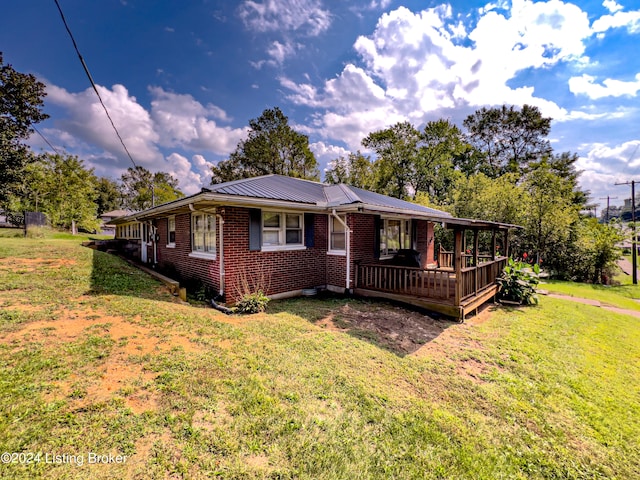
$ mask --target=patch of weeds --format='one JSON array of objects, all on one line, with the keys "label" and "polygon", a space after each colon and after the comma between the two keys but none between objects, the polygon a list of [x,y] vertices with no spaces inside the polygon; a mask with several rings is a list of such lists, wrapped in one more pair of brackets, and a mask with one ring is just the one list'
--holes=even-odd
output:
[{"label": "patch of weeds", "polygon": [[66,349],[71,353],[81,357],[80,363],[102,361],[108,357],[115,342],[114,340],[109,337],[103,337],[95,335],[91,335],[81,342],[70,344]]}]

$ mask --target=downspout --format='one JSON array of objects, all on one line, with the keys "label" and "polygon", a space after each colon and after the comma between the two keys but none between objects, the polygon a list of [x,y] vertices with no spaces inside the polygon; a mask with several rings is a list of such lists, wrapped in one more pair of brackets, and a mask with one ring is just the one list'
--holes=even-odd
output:
[{"label": "downspout", "polygon": [[158,242],[157,233],[157,227],[154,226],[150,220],[148,223],[151,231],[151,235],[153,248],[153,265],[155,266],[157,263],[157,240]]},{"label": "downspout", "polygon": [[345,228],[345,232],[346,256],[346,290],[349,291],[351,282],[350,275],[350,235],[351,231],[347,224],[338,216],[334,208],[332,211],[332,216],[338,220]]},{"label": "downspout", "polygon": [[225,285],[225,277],[224,254],[224,242],[223,240],[224,236],[223,234],[224,220],[221,214],[215,214],[219,221],[219,241],[220,245],[219,268],[220,286],[219,293],[220,297],[224,297]]}]

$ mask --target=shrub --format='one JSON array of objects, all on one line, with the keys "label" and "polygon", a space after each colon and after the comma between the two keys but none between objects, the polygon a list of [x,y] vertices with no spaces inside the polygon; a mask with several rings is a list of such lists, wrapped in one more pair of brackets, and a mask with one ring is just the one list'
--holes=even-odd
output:
[{"label": "shrub", "polygon": [[237,302],[235,306],[235,311],[242,313],[259,313],[264,312],[269,301],[269,298],[264,294],[262,290],[256,291],[258,292],[243,295],[240,301]]},{"label": "shrub", "polygon": [[517,302],[526,305],[537,304],[538,300],[535,288],[539,282],[539,265],[535,264],[533,267],[527,263],[516,261],[510,258],[501,275],[497,280],[499,287],[498,295],[499,299]]}]

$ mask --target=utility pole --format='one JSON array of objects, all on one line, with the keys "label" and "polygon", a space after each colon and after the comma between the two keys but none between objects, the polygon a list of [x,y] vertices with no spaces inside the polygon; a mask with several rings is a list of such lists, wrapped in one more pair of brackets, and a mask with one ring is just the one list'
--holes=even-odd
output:
[{"label": "utility pole", "polygon": [[[607,196],[606,199],[607,201],[606,220],[606,224],[610,223],[609,222],[609,213],[610,203],[610,199],[618,199],[618,197],[613,197]],[[604,200],[605,198],[605,197],[598,198]]]},{"label": "utility pole", "polygon": [[636,233],[636,228],[635,223],[636,219],[635,214],[635,180],[628,182],[617,183],[614,185],[631,185],[631,192],[632,214],[632,271],[633,284],[637,285],[638,281],[637,276],[637,256]]}]

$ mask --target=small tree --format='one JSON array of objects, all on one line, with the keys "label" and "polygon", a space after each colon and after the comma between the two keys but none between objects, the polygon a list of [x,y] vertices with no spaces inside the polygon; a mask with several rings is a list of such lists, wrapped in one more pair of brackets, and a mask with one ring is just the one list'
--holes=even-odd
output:
[{"label": "small tree", "polygon": [[576,280],[592,283],[599,283],[608,284],[615,271],[617,259],[621,256],[621,251],[616,245],[623,240],[623,234],[613,225],[600,224],[595,218],[583,218],[577,226],[577,236],[573,261],[574,268],[573,275]]},{"label": "small tree", "polygon": [[135,211],[144,210],[150,208],[154,205],[159,205],[185,196],[178,188],[179,181],[169,174],[164,172],[160,172],[152,173],[144,167],[137,166],[134,168],[128,168],[126,172],[121,176],[121,189],[123,204],[126,208]]},{"label": "small tree", "polygon": [[44,154],[27,167],[23,193],[22,208],[26,210],[41,211],[47,215],[53,227],[65,229],[72,229],[79,228],[88,231],[95,231],[98,227],[96,199],[97,195],[95,184],[96,180],[92,169],[85,168],[83,161],[72,155]]},{"label": "small tree", "polygon": [[340,157],[330,162],[331,168],[325,172],[325,179],[327,183],[334,184],[344,183],[359,188],[368,189],[372,187],[374,178],[373,167],[370,157],[366,157],[359,152],[349,154],[348,158]]},{"label": "small tree", "polygon": [[269,174],[276,174],[313,180],[319,180],[319,172],[316,159],[309,147],[308,137],[292,129],[288,123],[288,119],[279,108],[265,109],[261,116],[249,121],[249,131],[247,139],[241,141],[228,159],[220,162],[212,168],[212,184]]}]

